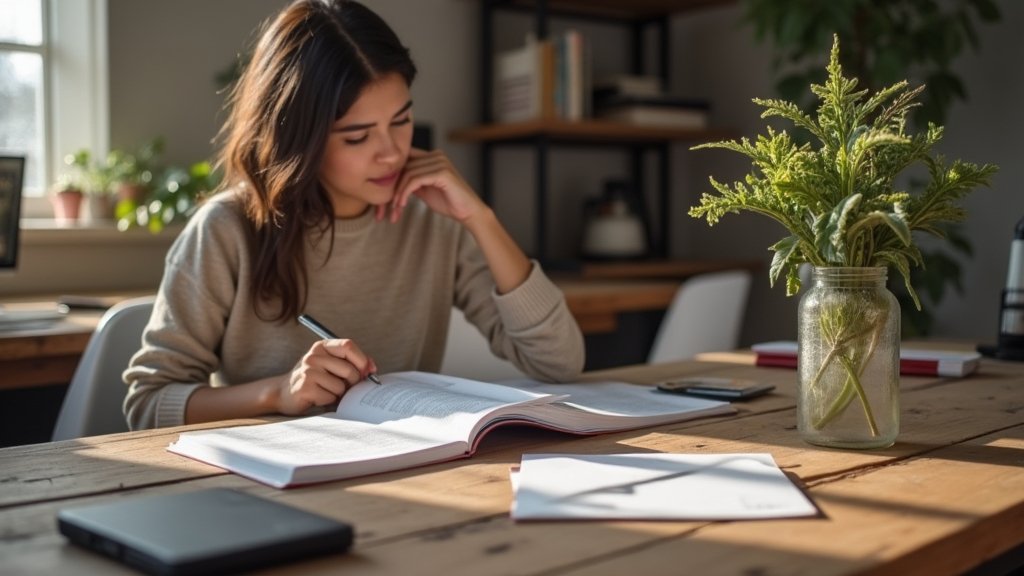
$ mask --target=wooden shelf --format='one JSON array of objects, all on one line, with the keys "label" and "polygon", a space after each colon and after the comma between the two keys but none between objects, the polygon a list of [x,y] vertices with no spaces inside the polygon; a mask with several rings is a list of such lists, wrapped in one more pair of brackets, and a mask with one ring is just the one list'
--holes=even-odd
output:
[{"label": "wooden shelf", "polygon": [[[734,5],[737,0],[481,0],[481,62],[480,124],[450,131],[447,138],[454,142],[481,144],[481,182],[479,193],[486,203],[492,203],[494,154],[500,145],[530,146],[534,151],[535,204],[534,257],[547,265],[553,263],[548,257],[548,189],[549,151],[556,146],[608,146],[620,148],[630,156],[629,178],[637,189],[646,191],[645,181],[648,171],[656,176],[657,184],[657,221],[647,228],[651,254],[664,258],[669,253],[671,204],[669,159],[673,142],[703,143],[735,138],[734,131],[723,129],[686,129],[639,125],[602,119],[586,119],[579,121],[545,118],[513,123],[495,123],[490,112],[493,95],[496,14],[505,11],[518,11],[532,16],[534,33],[537,38],[549,38],[549,19],[554,17],[597,21],[627,30],[630,58],[630,74],[645,74],[648,62],[656,59],[658,77],[668,86],[670,52],[671,16],[711,7]],[[650,42],[650,32],[655,32],[656,42]],[[647,214],[648,209],[641,205],[640,210]],[[653,166],[649,167],[649,158],[654,158]]]},{"label": "wooden shelf", "polygon": [[[693,11],[704,8],[734,4],[736,0],[631,0],[627,3],[620,0],[547,0],[547,10],[550,14],[633,20],[642,20],[676,13]],[[532,0],[513,0],[505,5],[526,9],[533,9],[537,3]]]},{"label": "wooden shelf", "polygon": [[675,141],[702,141],[719,140],[731,137],[731,133],[726,130],[701,130],[666,128],[643,126],[600,120],[588,120],[572,122],[560,120],[547,120],[539,119],[525,122],[483,125],[456,130],[449,133],[449,139],[456,142],[505,142],[526,141],[543,136],[555,141],[578,142],[628,143],[661,143]]}]

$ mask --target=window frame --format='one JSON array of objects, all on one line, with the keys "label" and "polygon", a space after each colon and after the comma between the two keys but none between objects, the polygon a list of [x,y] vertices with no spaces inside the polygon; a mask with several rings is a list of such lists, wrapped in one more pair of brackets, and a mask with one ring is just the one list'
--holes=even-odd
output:
[{"label": "window frame", "polygon": [[65,169],[62,157],[79,149],[89,149],[94,157],[104,157],[109,149],[109,63],[107,55],[107,0],[42,0],[41,5],[44,31],[41,49],[37,50],[43,57],[43,109],[44,187],[35,194],[24,194],[22,200],[22,215],[26,218],[53,218],[47,187],[54,182]]}]

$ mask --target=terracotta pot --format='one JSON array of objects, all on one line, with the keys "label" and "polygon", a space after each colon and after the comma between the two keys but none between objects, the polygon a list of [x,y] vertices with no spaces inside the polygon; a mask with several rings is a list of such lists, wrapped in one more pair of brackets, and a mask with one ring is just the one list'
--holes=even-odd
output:
[{"label": "terracotta pot", "polygon": [[118,201],[130,201],[137,205],[141,203],[145,198],[147,190],[143,185],[137,184],[119,183],[116,187],[115,191]]},{"label": "terracotta pot", "polygon": [[91,194],[86,196],[85,207],[86,205],[84,220],[88,222],[100,222],[112,220],[114,213],[114,201],[113,196],[106,194]]},{"label": "terracotta pot", "polygon": [[59,223],[66,224],[72,224],[78,221],[80,214],[83,197],[82,191],[77,189],[64,189],[55,193],[51,198],[51,202],[53,206],[55,218]]}]

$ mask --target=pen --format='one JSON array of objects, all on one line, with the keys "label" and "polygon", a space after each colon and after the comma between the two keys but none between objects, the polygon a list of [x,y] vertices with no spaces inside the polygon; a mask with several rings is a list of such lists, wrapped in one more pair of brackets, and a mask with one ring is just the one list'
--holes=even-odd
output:
[{"label": "pen", "polygon": [[[308,314],[303,314],[298,317],[298,322],[306,327],[319,336],[324,339],[335,339],[338,337]],[[379,386],[382,382],[375,373],[371,373],[366,377]]]}]

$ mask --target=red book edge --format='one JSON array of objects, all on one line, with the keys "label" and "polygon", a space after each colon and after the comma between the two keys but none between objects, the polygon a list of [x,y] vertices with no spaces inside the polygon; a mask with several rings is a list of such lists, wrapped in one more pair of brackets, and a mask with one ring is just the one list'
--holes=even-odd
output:
[{"label": "red book edge", "polygon": [[[900,375],[917,376],[940,376],[939,369],[940,360],[912,359],[902,358],[900,362]],[[797,369],[797,355],[756,353],[755,365],[761,367],[775,367]],[[974,371],[975,367],[970,361],[961,362],[961,369],[956,373],[944,374],[948,376],[957,376],[966,375]]]}]

